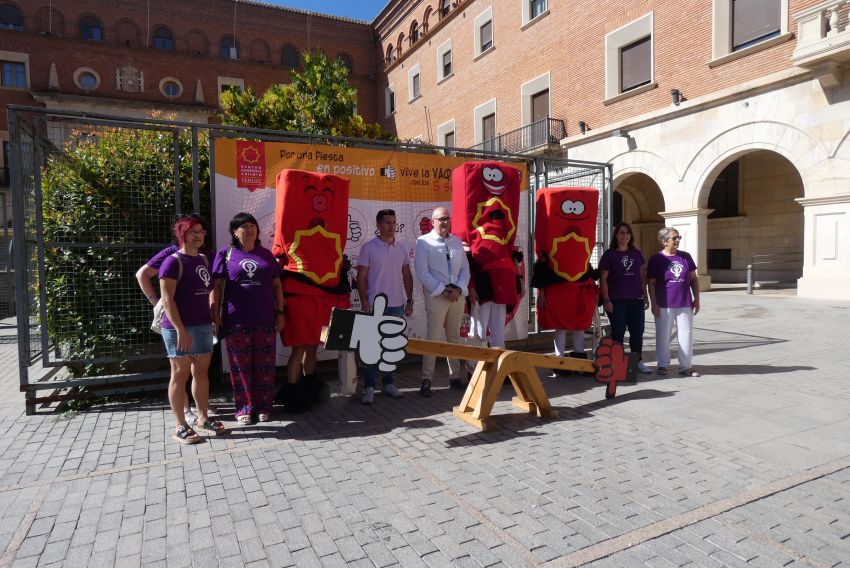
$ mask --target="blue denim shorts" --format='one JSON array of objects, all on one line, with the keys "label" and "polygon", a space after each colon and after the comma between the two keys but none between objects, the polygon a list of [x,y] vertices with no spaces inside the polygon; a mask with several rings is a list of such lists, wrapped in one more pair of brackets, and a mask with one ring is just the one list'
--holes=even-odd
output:
[{"label": "blue denim shorts", "polygon": [[177,346],[177,330],[168,328],[161,328],[162,336],[168,358],[184,356],[194,356],[212,353],[213,349],[213,332],[211,324],[194,326],[187,326],[186,331],[192,339],[191,347],[188,352],[178,351]]}]

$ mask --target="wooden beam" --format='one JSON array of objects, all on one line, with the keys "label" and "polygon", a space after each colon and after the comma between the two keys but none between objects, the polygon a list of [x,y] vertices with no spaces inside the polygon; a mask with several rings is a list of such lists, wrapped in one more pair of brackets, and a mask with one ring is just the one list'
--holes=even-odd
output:
[{"label": "wooden beam", "polygon": [[427,355],[431,355],[456,359],[474,360],[490,362],[496,362],[504,350],[470,346],[466,345],[437,341],[414,338],[410,338],[407,343],[406,352],[410,354]]}]

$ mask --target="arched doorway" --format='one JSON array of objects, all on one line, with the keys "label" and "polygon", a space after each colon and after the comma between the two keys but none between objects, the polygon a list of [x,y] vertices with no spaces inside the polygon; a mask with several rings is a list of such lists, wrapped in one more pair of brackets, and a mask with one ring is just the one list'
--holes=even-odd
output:
[{"label": "arched doorway", "polygon": [[782,155],[768,150],[755,150],[745,153],[731,156],[718,165],[708,178],[700,193],[699,207],[713,210],[707,218],[707,251],[706,264],[712,283],[747,283],[747,265],[753,262],[756,284],[796,288],[796,280],[802,276],[803,264],[804,222],[803,207],[794,200],[805,196],[801,177],[795,166]]},{"label": "arched doorway", "polygon": [[631,173],[619,177],[615,179],[612,209],[612,225],[622,222],[628,222],[634,230],[635,244],[641,251],[646,259],[660,248],[656,237],[658,232],[664,225],[664,220],[659,213],[665,210],[664,199],[660,187],[650,176],[642,173]]}]

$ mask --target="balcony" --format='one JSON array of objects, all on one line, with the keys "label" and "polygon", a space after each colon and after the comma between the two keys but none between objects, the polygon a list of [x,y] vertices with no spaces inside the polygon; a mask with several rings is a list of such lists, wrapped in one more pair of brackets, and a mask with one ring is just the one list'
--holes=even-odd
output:
[{"label": "balcony", "polygon": [[792,55],[792,64],[812,70],[824,89],[839,87],[841,80],[841,66],[850,60],[850,29],[848,29],[848,10],[850,10],[850,0],[828,0],[806,10],[799,12],[795,17],[798,23],[797,46]]},{"label": "balcony", "polygon": [[563,120],[548,118],[537,121],[515,130],[502,134],[471,147],[474,150],[515,153],[522,153],[537,155],[549,150],[555,150],[560,148],[559,141],[566,136],[566,128]]}]

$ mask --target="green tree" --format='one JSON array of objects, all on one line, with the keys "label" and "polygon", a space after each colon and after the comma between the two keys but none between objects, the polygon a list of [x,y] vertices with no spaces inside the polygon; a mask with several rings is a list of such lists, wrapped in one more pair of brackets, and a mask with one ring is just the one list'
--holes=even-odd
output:
[{"label": "green tree", "polygon": [[[172,130],[101,128],[94,132],[71,131],[61,150],[50,154],[42,171],[43,222],[47,328],[50,337],[65,360],[119,359],[121,363],[107,367],[101,365],[71,366],[70,371],[78,377],[120,371],[130,356],[143,352],[156,338],[150,331],[150,307],[137,291],[134,276],[135,271],[151,254],[150,243],[161,243],[169,234],[174,217],[176,191],[174,171],[175,139]],[[192,207],[191,134],[184,131],[177,140],[182,208]],[[199,140],[201,185],[208,185],[208,147],[205,136]],[[209,199],[207,189],[201,195],[207,208]]]},{"label": "green tree", "polygon": [[392,135],[383,131],[378,123],[367,123],[355,111],[358,91],[348,83],[348,69],[340,59],[330,60],[320,51],[304,52],[302,72],[293,71],[291,83],[274,85],[259,97],[249,88],[243,92],[232,90],[222,94],[220,118],[225,125],[240,126],[313,134],[378,139],[394,139]]}]

